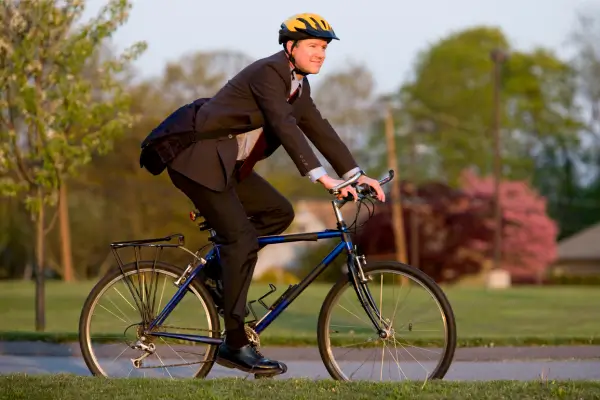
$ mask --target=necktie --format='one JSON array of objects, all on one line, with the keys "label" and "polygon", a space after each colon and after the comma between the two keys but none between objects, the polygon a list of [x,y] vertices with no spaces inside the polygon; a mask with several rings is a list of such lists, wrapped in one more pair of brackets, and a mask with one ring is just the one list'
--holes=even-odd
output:
[{"label": "necktie", "polygon": [[[250,174],[253,169],[254,165],[263,157],[267,148],[267,143],[263,130],[260,134],[255,144],[247,158],[243,162],[239,168],[237,173],[237,177],[240,181],[246,178]],[[291,104],[298,98],[300,89],[299,85],[298,88],[292,93],[288,99],[288,102]]]}]

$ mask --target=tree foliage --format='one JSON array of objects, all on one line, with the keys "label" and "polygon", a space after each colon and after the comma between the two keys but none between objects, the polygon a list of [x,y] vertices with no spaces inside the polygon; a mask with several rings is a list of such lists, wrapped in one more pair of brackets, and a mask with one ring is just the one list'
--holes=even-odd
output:
[{"label": "tree foliage", "polygon": [[442,180],[456,186],[463,168],[475,168],[483,174],[491,173],[493,156],[492,127],[494,111],[493,92],[494,88],[492,50],[499,48],[505,50],[509,56],[501,67],[501,131],[504,174],[507,178],[522,178],[531,175],[534,168],[532,157],[544,143],[558,140],[576,142],[576,131],[580,126],[574,102],[576,84],[574,70],[547,49],[536,49],[530,53],[514,49],[499,29],[491,27],[473,27],[451,34],[423,50],[415,63],[413,79],[404,84],[396,97],[401,111],[398,131],[416,134],[423,151],[435,154],[429,178]]},{"label": "tree foliage", "polygon": [[[499,190],[500,205],[502,210],[503,223],[502,242],[502,267],[508,270],[514,278],[529,278],[533,276],[540,276],[548,266],[556,260],[557,254],[556,240],[558,232],[557,223],[548,216],[546,199],[524,181],[502,181]],[[481,178],[470,171],[463,173],[461,187],[465,194],[488,202],[493,205],[494,191],[494,179],[490,177]],[[485,254],[490,254],[493,248],[490,243],[486,243]],[[482,223],[490,225],[494,222],[488,218]]]},{"label": "tree foliage", "polygon": [[[45,213],[44,204],[56,202],[62,180],[90,162],[94,154],[103,154],[111,148],[114,140],[133,124],[134,116],[127,111],[130,98],[120,78],[120,74],[145,48],[145,43],[136,43],[117,58],[98,60],[98,53],[104,44],[127,19],[131,4],[125,0],[111,0],[95,18],[85,22],[79,21],[85,6],[82,0],[4,2],[0,3],[0,138],[0,194],[22,198],[37,225],[36,249],[38,267],[44,264]],[[98,70],[90,71],[90,62],[95,62]]]},{"label": "tree foliage", "polygon": [[315,89],[313,97],[322,115],[329,121],[357,159],[360,164],[364,165],[368,163],[370,157],[369,150],[365,148],[368,138],[367,132],[370,125],[376,115],[374,90],[375,84],[371,71],[364,65],[353,61],[344,68],[333,73],[327,74],[321,84]]},{"label": "tree foliage", "polygon": [[581,140],[578,146],[570,146],[560,143],[555,147],[547,147],[545,153],[539,155],[536,160],[539,165],[536,181],[536,186],[540,187],[540,192],[548,197],[550,212],[560,223],[560,238],[567,237],[600,222],[600,12],[600,7],[591,4],[580,8],[575,27],[570,37],[574,52],[572,64],[577,74],[577,98],[584,124],[579,135]]},{"label": "tree foliage", "polygon": [[[94,161],[83,169],[81,175],[72,181],[72,197],[78,204],[72,215],[74,225],[92,224],[97,227],[92,234],[74,235],[74,258],[82,276],[93,276],[113,261],[107,244],[113,241],[137,239],[151,237],[162,237],[175,232],[184,233],[190,248],[197,248],[206,243],[206,234],[201,232],[188,220],[188,214],[195,206],[173,185],[166,173],[156,177],[139,167],[140,144],[144,137],[175,109],[200,97],[210,97],[251,59],[247,56],[236,52],[216,51],[189,54],[167,64],[162,74],[145,79],[135,85],[131,84],[129,90],[132,101],[127,112],[140,116],[109,154],[94,157]],[[189,256],[184,253],[167,252],[168,259],[179,264],[189,262]]]},{"label": "tree foliage", "polygon": [[109,150],[114,138],[132,125],[133,116],[124,111],[129,99],[117,77],[118,73],[143,50],[144,44],[137,43],[118,58],[104,61],[99,67],[102,72],[96,76],[99,82],[88,81],[82,74],[87,62],[104,40],[109,38],[119,26],[126,21],[130,4],[123,0],[112,0],[96,18],[79,26],[74,26],[84,9],[82,1],[72,0],[63,2],[47,1],[2,3],[2,24],[0,40],[0,85],[3,89],[0,101],[0,144],[2,183],[2,194],[14,195],[27,191],[26,203],[40,201],[37,194],[31,195],[31,187],[44,188],[45,197],[54,195],[62,175],[71,173],[80,166],[89,162],[93,153]]},{"label": "tree foliage", "polygon": [[[408,244],[416,238],[418,245],[418,266],[439,282],[453,282],[467,275],[477,274],[485,268],[492,256],[495,227],[493,201],[493,180],[489,178],[480,178],[472,172],[462,172],[460,189],[441,182],[428,182],[417,185],[404,181],[401,186],[402,197],[406,200],[403,210],[405,225],[405,236]],[[545,200],[535,193],[524,181],[503,181],[500,186],[503,230],[502,267],[508,270],[516,280],[535,279],[556,258],[556,224],[546,215]],[[357,235],[356,242],[368,257],[383,258],[394,258],[395,247],[390,205],[380,205],[376,214]],[[408,259],[415,260],[412,246],[408,245]],[[417,218],[416,231],[409,222],[413,216]]]},{"label": "tree foliage", "polygon": [[[598,171],[593,162],[598,146],[593,134],[584,134],[598,126],[591,122],[597,107],[595,74],[599,32],[591,12],[576,30],[574,43],[577,56],[574,60],[562,60],[550,49],[540,48],[524,51],[515,48],[500,29],[486,26],[472,27],[455,32],[424,48],[415,61],[413,77],[401,86],[400,90],[391,96],[395,107],[396,136],[399,172],[412,181],[440,180],[458,188],[462,169],[473,168],[482,175],[491,174],[493,169],[494,65],[490,53],[495,49],[503,50],[507,57],[500,65],[500,135],[503,179],[525,179],[548,199],[548,213],[559,222],[561,238],[600,220],[600,203],[586,195],[585,180]],[[383,123],[379,120],[374,126],[369,148],[382,156],[386,148],[377,145],[382,142]],[[385,158],[381,157],[378,171],[385,169]]]},{"label": "tree foliage", "polygon": [[[179,231],[192,240],[190,246],[205,244],[205,237],[185,218],[193,204],[169,182],[168,176],[153,177],[139,167],[139,143],[170,111],[196,98],[212,96],[230,77],[253,59],[241,53],[221,50],[190,53],[168,63],[160,75],[133,82],[129,64],[144,48],[138,43],[121,55],[107,50],[107,39],[126,21],[130,6],[126,1],[112,0],[97,17],[86,23],[78,22],[84,1],[56,1],[0,2],[0,186],[9,199],[0,199],[0,265],[5,276],[20,277],[32,258],[31,247],[36,233],[25,223],[36,205],[55,201],[59,183],[68,181],[74,260],[79,278],[95,276],[112,261],[108,245],[111,241],[160,236]],[[415,184],[424,203],[420,209],[406,202],[405,221],[409,230],[411,215],[419,215],[420,266],[440,280],[452,280],[459,274],[476,273],[490,256],[489,246],[493,239],[492,212],[486,180],[476,179],[471,193],[462,174],[466,168],[486,177],[492,170],[493,72],[490,50],[503,47],[510,56],[502,67],[501,89],[503,177],[513,183],[528,180],[520,192],[536,212],[547,213],[558,221],[564,236],[600,220],[598,96],[599,35],[597,18],[588,10],[573,38],[576,56],[571,63],[560,59],[549,49],[517,50],[496,27],[473,27],[455,32],[425,48],[416,60],[412,77],[386,98],[394,103],[399,177],[407,179],[402,188],[406,200]],[[377,102],[373,91],[375,79],[364,65],[351,61],[346,68],[326,75],[319,85],[313,85],[313,96],[322,113],[347,142],[367,172],[375,176],[387,169],[382,102]],[[321,187],[301,178],[282,148],[272,158],[258,164],[259,172],[290,199],[307,196],[329,196]],[[511,231],[510,215],[505,215],[505,235],[528,238],[539,246],[511,256],[529,267],[527,274],[549,261],[525,255],[539,250],[550,236],[538,236],[544,229],[553,233],[553,228],[529,219],[530,231]],[[377,217],[370,223],[382,222],[366,243],[390,250],[393,243],[387,205],[379,205]],[[48,236],[48,260],[51,266],[57,264],[61,237],[54,234]],[[527,194],[532,186],[549,201],[545,211],[533,192]],[[327,279],[339,276],[339,268],[330,267]],[[521,267],[508,258],[505,265],[517,272]],[[331,249],[327,245],[312,257],[323,257]],[[44,215],[41,219],[47,226],[51,215]],[[411,236],[407,233],[409,252]]]}]

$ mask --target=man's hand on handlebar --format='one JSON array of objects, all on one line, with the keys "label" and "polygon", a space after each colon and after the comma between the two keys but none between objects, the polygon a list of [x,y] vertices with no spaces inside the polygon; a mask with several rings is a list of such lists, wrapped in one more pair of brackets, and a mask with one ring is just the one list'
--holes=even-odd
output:
[{"label": "man's hand on handlebar", "polygon": [[376,193],[376,197],[379,201],[384,202],[385,202],[385,194],[378,180],[370,178],[365,175],[361,175],[357,182],[360,185],[371,187]]},{"label": "man's hand on handlebar", "polygon": [[[343,184],[346,181],[333,178],[329,175],[325,175],[318,179],[318,180],[328,191],[339,185]],[[353,186],[350,185],[339,189],[339,193],[336,197],[341,200],[346,197],[350,194],[353,196],[353,201],[358,201],[358,196],[356,190]]]},{"label": "man's hand on handlebar", "polygon": [[358,201],[357,187],[360,192],[364,195],[374,195],[379,201],[384,202],[385,200],[385,194],[381,187],[382,183],[386,183],[393,178],[393,171],[389,170],[389,176],[380,181],[368,177],[361,171],[356,174],[352,177],[345,181],[333,178],[327,175],[319,178],[319,182],[331,193],[336,195],[339,200],[344,199]]}]

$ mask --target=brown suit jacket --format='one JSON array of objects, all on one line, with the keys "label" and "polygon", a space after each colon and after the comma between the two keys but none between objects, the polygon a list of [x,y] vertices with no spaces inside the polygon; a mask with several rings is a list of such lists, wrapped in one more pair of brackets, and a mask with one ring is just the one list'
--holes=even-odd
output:
[{"label": "brown suit jacket", "polygon": [[311,97],[310,86],[306,77],[302,83],[302,93],[292,105],[287,102],[291,86],[291,73],[289,63],[283,50],[268,57],[255,61],[237,74],[213,97],[199,108],[195,116],[195,129],[201,139],[204,134],[209,138],[212,133],[225,130],[232,133],[218,138],[202,139],[188,147],[171,162],[169,167],[214,190],[220,191],[226,188],[234,170],[238,149],[235,135],[263,127],[268,146],[265,158],[271,155],[281,144],[295,164],[300,174],[304,176],[312,169],[321,166],[316,156],[309,145],[307,137],[331,164],[336,173],[341,176],[358,165],[346,146],[339,137],[327,120],[322,118]]}]

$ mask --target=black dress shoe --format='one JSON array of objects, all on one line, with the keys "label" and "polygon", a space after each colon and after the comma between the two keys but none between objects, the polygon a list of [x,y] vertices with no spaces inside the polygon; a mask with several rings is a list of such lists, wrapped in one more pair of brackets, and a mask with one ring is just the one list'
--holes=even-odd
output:
[{"label": "black dress shoe", "polygon": [[239,349],[231,348],[224,341],[218,348],[216,363],[228,368],[234,368],[257,375],[265,375],[272,376],[281,374],[287,372],[287,365],[278,361],[267,359],[258,352],[255,347],[249,344]]}]

